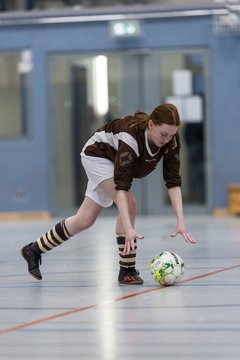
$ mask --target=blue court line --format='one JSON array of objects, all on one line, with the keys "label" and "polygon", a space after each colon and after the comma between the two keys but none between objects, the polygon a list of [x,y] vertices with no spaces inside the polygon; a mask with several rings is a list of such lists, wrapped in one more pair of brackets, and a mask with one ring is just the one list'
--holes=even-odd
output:
[{"label": "blue court line", "polygon": [[5,289],[15,289],[36,288],[40,288],[38,287],[45,288],[96,288],[99,286],[95,285],[50,285],[34,284],[32,285],[0,285],[0,288]]},{"label": "blue court line", "polygon": [[[240,307],[240,304],[212,304],[210,305],[191,305],[181,306],[176,305],[170,306],[172,305],[166,306],[137,306],[118,306],[114,308],[117,310],[123,309],[126,310],[131,310],[152,309],[150,310],[159,309],[181,309],[202,308],[217,308],[228,307],[226,308],[235,307]],[[46,310],[65,310],[65,311],[77,309],[76,307],[60,308],[62,307],[50,307],[52,308],[44,307],[39,308],[35,307],[26,307],[28,308],[20,307],[19,308],[13,307],[8,307],[10,308],[4,307],[0,307],[0,310],[9,310],[22,311],[22,310],[26,311],[39,310],[39,311]]]},{"label": "blue court line", "polygon": [[[51,272],[47,272],[43,274],[46,275],[58,275],[65,274],[63,275],[70,274],[78,274],[91,273],[95,273],[95,270],[81,270],[77,271],[75,270],[73,271]],[[200,269],[212,270],[219,269],[219,267],[217,266],[185,266],[186,271],[187,270],[202,270]],[[12,278],[16,277],[16,278],[29,276],[29,275],[25,273],[23,274],[12,274],[0,275],[0,279],[3,278]],[[206,260],[206,258],[202,258],[192,257],[188,259],[191,260]],[[230,259],[239,261],[239,257],[227,257],[228,262]],[[223,258],[220,257],[216,258],[212,257],[207,259],[209,260],[220,259],[218,260],[223,259],[227,260],[223,256]],[[150,273],[150,268],[145,267],[140,269],[143,271],[149,271]],[[106,269],[105,272],[109,272],[109,269]],[[226,266],[232,266],[227,264],[226,264]],[[189,258],[185,258],[185,260],[187,259]],[[110,269],[113,270],[114,272],[114,269]]]},{"label": "blue court line", "polygon": [[146,309],[172,309],[199,308],[208,308],[231,307],[239,307],[240,305],[240,304],[212,304],[210,305],[182,305],[184,306],[178,305],[180,306],[176,305],[170,306],[172,305],[166,306],[152,306],[152,305],[148,307],[146,306],[118,306],[117,309],[125,309],[129,310],[129,309],[133,310]]},{"label": "blue court line", "polygon": [[[151,333],[161,332],[165,332],[163,333],[169,332],[173,333],[174,332],[219,332],[223,333],[226,332],[240,332],[240,327],[234,328],[217,327],[211,328],[204,328],[198,327],[196,328],[192,327],[170,328],[166,327],[156,328],[138,328],[140,327],[132,328],[126,328],[128,327],[120,328],[116,328],[112,327],[108,329],[106,326],[106,330],[118,332],[141,332],[145,333],[153,332]],[[19,330],[21,332],[40,332],[38,333],[44,332],[55,333],[53,332],[59,333],[57,332],[64,333],[70,333],[77,332],[75,333],[90,332],[101,332],[103,328],[68,328],[70,329],[64,328],[56,328],[52,329],[43,327],[45,328],[40,328],[36,329],[36,328],[27,329],[27,328]]]},{"label": "blue court line", "polygon": [[[64,284],[58,285],[44,285],[41,283],[35,283],[37,284],[19,285],[0,285],[0,289],[22,289],[37,288],[41,287],[42,288],[98,288],[98,286],[96,285],[62,285]],[[205,284],[181,284],[181,287],[211,287],[239,287],[240,283],[228,284],[230,283],[209,283],[209,282]],[[148,285],[146,284],[142,287],[145,288],[155,288],[156,286],[157,285],[153,284]],[[106,286],[106,290],[110,287]],[[177,286],[179,285],[174,285]]]}]

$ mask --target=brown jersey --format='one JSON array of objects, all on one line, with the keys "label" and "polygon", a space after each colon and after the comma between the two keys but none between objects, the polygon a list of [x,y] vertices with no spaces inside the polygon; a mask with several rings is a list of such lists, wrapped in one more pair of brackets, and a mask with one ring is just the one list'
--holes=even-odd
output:
[{"label": "brown jersey", "polygon": [[131,125],[132,117],[128,116],[123,118],[117,119],[98,129],[84,146],[83,152],[86,156],[106,158],[114,163],[114,181],[116,186],[116,190],[124,190],[128,191],[131,187],[133,178],[142,178],[148,175],[154,170],[161,159],[163,159],[163,177],[167,188],[181,186],[181,177],[179,173],[180,165],[179,154],[180,146],[180,142],[178,133],[172,138],[170,142],[160,148],[149,142],[147,138],[147,129],[140,129],[136,126]]}]

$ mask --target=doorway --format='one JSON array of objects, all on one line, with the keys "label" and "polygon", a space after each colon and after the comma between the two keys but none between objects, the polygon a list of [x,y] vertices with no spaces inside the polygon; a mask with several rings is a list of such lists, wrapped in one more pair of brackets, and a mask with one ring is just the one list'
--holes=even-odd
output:
[{"label": "doorway", "polygon": [[[83,198],[86,185],[86,177],[80,162],[80,151],[84,144],[95,129],[116,118],[126,115],[134,114],[138,110],[150,113],[155,106],[169,99],[178,105],[174,92],[174,75],[176,71],[188,71],[191,75],[191,96],[201,98],[201,118],[184,121],[180,131],[182,143],[181,160],[181,171],[183,179],[183,185],[182,189],[185,207],[185,211],[206,211],[210,205],[209,188],[207,165],[210,161],[207,157],[208,139],[206,135],[209,122],[207,109],[208,89],[207,79],[209,51],[200,49],[184,50],[131,50],[119,53],[82,54],[78,53],[49,55],[50,108],[49,112],[52,138],[52,151],[51,164],[52,212],[57,216],[67,216],[78,208]],[[139,213],[153,215],[171,209],[165,186],[162,179],[161,167],[148,177],[140,181],[136,180],[133,185],[133,190],[137,198]],[[199,148],[194,148],[199,142]]]}]

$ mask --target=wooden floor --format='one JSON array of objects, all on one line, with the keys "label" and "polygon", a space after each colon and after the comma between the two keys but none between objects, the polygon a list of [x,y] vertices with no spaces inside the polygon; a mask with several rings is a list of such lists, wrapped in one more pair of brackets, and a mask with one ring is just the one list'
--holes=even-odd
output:
[{"label": "wooden floor", "polygon": [[[188,229],[198,242],[197,246],[186,244],[181,238],[171,239],[167,235],[174,230],[176,220],[172,217],[159,217],[138,218],[136,229],[145,235],[145,239],[138,243],[138,258],[137,267],[145,281],[143,286],[121,286],[117,285],[118,265],[118,256],[114,236],[114,217],[100,217],[93,228],[70,240],[65,244],[43,256],[42,272],[43,280],[38,282],[28,274],[25,262],[20,255],[19,251],[22,246],[34,240],[60,220],[5,222],[0,223],[1,236],[0,313],[0,360],[17,359],[21,360],[34,359],[70,359],[123,360],[180,359],[189,360],[210,359],[239,360],[240,356],[240,218],[224,218],[192,216],[187,218]],[[151,277],[149,266],[152,256],[162,250],[176,251],[183,259],[186,267],[184,277],[178,285],[167,287],[159,287]]]}]

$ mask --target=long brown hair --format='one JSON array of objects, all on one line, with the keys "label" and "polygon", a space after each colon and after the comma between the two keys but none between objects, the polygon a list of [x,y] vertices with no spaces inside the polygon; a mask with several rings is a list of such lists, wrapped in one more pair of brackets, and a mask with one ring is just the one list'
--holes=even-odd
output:
[{"label": "long brown hair", "polygon": [[153,121],[154,125],[159,125],[166,124],[170,125],[179,126],[181,125],[179,114],[177,108],[172,104],[166,103],[158,106],[153,110],[150,116],[147,114],[143,112],[137,112],[134,114],[131,126],[137,126],[138,128],[143,129],[147,128],[148,122],[150,119]]}]

